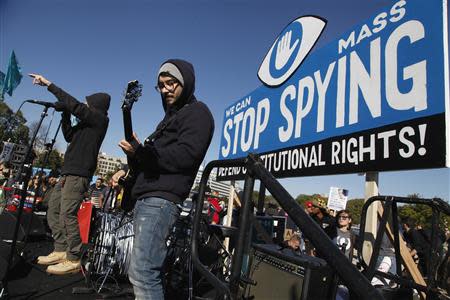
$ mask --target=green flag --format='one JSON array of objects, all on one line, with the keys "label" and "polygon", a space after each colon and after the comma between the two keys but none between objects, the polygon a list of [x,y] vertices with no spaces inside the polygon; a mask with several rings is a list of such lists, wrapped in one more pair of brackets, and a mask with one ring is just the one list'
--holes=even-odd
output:
[{"label": "green flag", "polygon": [[0,71],[0,101],[1,101],[5,100],[3,99],[4,91],[3,93],[4,83],[5,75],[4,73]]},{"label": "green flag", "polygon": [[4,81],[2,95],[2,99],[5,92],[10,96],[12,96],[13,92],[13,91],[20,83],[22,76],[21,71],[16,58],[14,51],[12,51],[8,66],[8,67]]}]

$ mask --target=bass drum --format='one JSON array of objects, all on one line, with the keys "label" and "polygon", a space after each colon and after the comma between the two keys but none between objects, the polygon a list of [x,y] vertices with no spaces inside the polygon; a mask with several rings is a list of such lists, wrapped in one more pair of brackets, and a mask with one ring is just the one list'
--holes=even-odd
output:
[{"label": "bass drum", "polygon": [[133,220],[131,216],[124,214],[118,214],[99,212],[97,215],[97,224],[94,236],[94,246],[92,256],[92,273],[98,275],[127,276],[130,261],[134,238]]}]

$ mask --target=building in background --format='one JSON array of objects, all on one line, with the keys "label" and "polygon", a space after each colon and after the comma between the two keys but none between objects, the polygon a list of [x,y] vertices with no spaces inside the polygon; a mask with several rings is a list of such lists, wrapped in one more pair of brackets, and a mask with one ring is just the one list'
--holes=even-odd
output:
[{"label": "building in background", "polygon": [[[211,190],[215,190],[219,192],[219,197],[224,197],[228,198],[230,193],[231,185],[229,181],[217,181],[217,170],[213,169],[208,179],[207,185],[209,186]],[[200,183],[204,168],[203,164],[199,169],[196,176],[193,186],[193,190],[194,189],[200,185]],[[239,190],[239,186],[235,186],[236,189]]]},{"label": "building in background", "polygon": [[103,177],[107,174],[118,170],[123,168],[126,163],[126,158],[121,158],[110,156],[105,153],[100,153],[98,156],[96,175]]}]

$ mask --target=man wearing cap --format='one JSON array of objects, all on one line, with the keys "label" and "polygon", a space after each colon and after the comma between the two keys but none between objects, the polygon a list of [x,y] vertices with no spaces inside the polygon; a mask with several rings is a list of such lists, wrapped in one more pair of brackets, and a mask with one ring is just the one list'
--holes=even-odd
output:
[{"label": "man wearing cap", "polygon": [[[193,66],[187,61],[176,59],[171,59],[162,64],[158,73],[156,90],[160,93],[165,115],[153,134],[141,144],[137,137],[130,143],[125,140],[120,141],[119,145],[128,156],[133,158],[138,166],[136,181],[132,191],[132,197],[137,200],[134,212],[134,224],[135,236],[129,271],[129,278],[133,286],[136,299],[164,299],[161,270],[167,253],[166,239],[180,212],[179,205],[187,198],[199,167],[203,160],[212,138],[214,127],[214,120],[209,110],[205,104],[197,100],[194,95],[195,85],[195,78]],[[114,181],[124,173],[120,171],[113,176]]]},{"label": "man wearing cap", "polygon": [[[54,240],[54,251],[48,255],[38,257],[38,264],[50,265],[47,269],[48,273],[59,275],[80,272],[81,242],[77,214],[80,205],[89,186],[89,183],[97,165],[97,156],[109,125],[108,111],[110,103],[110,95],[103,93],[97,93],[86,97],[86,103],[81,103],[72,96],[39,74],[29,74],[33,79],[33,83],[47,88],[58,100],[55,104],[55,110],[62,111],[61,127],[65,139],[69,144],[65,153],[64,162],[61,172],[62,177],[56,185],[49,200],[47,218]],[[72,123],[71,115],[77,118],[77,124]]]}]

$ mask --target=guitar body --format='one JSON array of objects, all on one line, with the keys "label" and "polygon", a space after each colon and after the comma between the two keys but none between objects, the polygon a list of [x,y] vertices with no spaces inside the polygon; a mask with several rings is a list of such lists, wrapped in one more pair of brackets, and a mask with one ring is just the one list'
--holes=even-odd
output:
[{"label": "guitar body", "polygon": [[[127,88],[124,100],[122,105],[123,119],[124,124],[125,138],[128,142],[132,141],[133,133],[131,115],[131,110],[134,102],[136,102],[141,94],[142,90],[142,87],[137,80],[129,81]],[[134,209],[135,204],[137,200],[132,198],[132,189],[135,183],[137,175],[137,164],[132,157],[127,157],[127,161],[129,169],[126,175],[119,179],[119,183],[122,187],[122,193],[121,207],[124,211],[128,212]]]},{"label": "guitar body", "polygon": [[137,200],[132,198],[132,189],[135,183],[136,179],[136,178],[135,174],[131,174],[131,172],[129,172],[124,176],[119,179],[119,183],[122,187],[121,196],[122,194],[121,207],[122,209],[127,212],[131,211],[134,207]]}]

